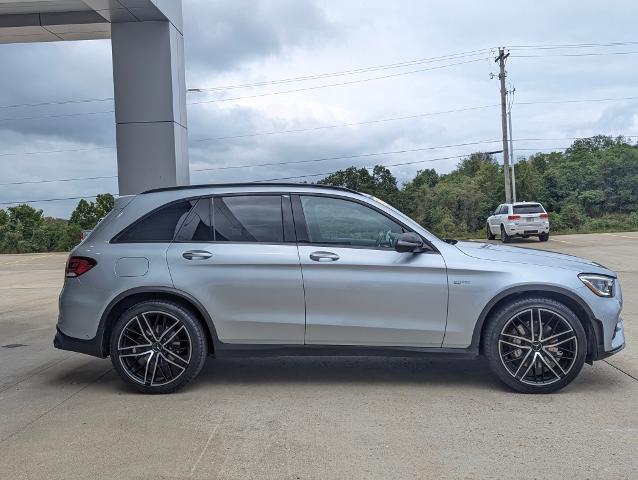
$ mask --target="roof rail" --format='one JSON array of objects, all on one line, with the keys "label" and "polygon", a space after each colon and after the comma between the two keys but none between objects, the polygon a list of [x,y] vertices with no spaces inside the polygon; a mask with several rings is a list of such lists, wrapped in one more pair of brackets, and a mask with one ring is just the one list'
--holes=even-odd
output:
[{"label": "roof rail", "polygon": [[206,188],[246,187],[250,187],[257,186],[261,187],[266,186],[299,188],[300,187],[317,188],[334,190],[345,191],[353,193],[360,193],[358,191],[344,187],[325,185],[298,183],[282,183],[260,182],[243,182],[238,183],[203,184],[193,185],[154,188],[140,193],[145,194],[170,191]]}]

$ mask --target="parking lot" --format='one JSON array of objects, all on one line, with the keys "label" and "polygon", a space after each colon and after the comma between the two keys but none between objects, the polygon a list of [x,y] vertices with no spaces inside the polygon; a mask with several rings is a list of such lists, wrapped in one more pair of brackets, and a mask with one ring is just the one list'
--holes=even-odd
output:
[{"label": "parking lot", "polygon": [[515,241],[514,245],[558,251],[591,258],[619,272],[625,300],[624,315],[628,348],[614,357],[584,368],[579,378],[559,394],[544,396],[519,395],[503,388],[491,375],[483,361],[434,361],[415,358],[294,358],[209,360],[202,374],[184,390],[170,396],[144,396],[127,391],[111,367],[110,361],[53,349],[52,342],[57,313],[57,298],[63,279],[65,254],[0,255],[0,478],[15,479],[127,478],[312,479],[535,478],[638,478],[638,349],[638,232],[629,233],[556,236],[545,244],[532,239]]}]

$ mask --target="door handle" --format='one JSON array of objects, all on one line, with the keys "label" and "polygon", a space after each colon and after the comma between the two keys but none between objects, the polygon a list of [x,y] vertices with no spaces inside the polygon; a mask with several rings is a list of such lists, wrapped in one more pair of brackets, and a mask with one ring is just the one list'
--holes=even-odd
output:
[{"label": "door handle", "polygon": [[319,262],[326,262],[331,261],[333,262],[339,260],[340,256],[332,252],[322,251],[315,251],[317,252],[312,252],[309,256],[311,260]]},{"label": "door handle", "polygon": [[193,251],[188,251],[183,253],[182,255],[185,259],[190,260],[200,260],[207,259],[212,257],[212,253],[209,252],[204,250],[191,250]]}]

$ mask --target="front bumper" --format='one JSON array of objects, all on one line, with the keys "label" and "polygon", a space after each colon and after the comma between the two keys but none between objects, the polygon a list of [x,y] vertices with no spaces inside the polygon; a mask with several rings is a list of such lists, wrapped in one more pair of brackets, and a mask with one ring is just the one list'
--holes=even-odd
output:
[{"label": "front bumper", "polygon": [[591,360],[601,360],[609,357],[619,352],[625,348],[624,326],[621,318],[618,318],[611,342],[610,348],[606,349],[603,339],[597,339],[597,344],[591,356]]}]

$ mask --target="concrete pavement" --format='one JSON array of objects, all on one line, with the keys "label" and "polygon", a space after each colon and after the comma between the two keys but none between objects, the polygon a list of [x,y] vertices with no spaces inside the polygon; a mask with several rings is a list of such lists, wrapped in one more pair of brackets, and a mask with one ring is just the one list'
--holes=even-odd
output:
[{"label": "concrete pavement", "polygon": [[0,479],[149,478],[289,479],[556,478],[638,478],[638,417],[638,360],[634,340],[638,335],[638,233],[555,236],[547,243],[518,240],[514,245],[555,250],[591,258],[620,272],[625,301],[624,315],[629,347],[608,361],[585,367],[579,377],[558,395],[534,396],[511,393],[494,380],[483,361],[432,361],[415,358],[298,358],[209,360],[199,378],[182,391],[170,396],[142,396],[126,390],[111,368],[110,361],[53,349],[51,344],[57,312],[57,297],[62,281],[65,254],[0,255]]}]

